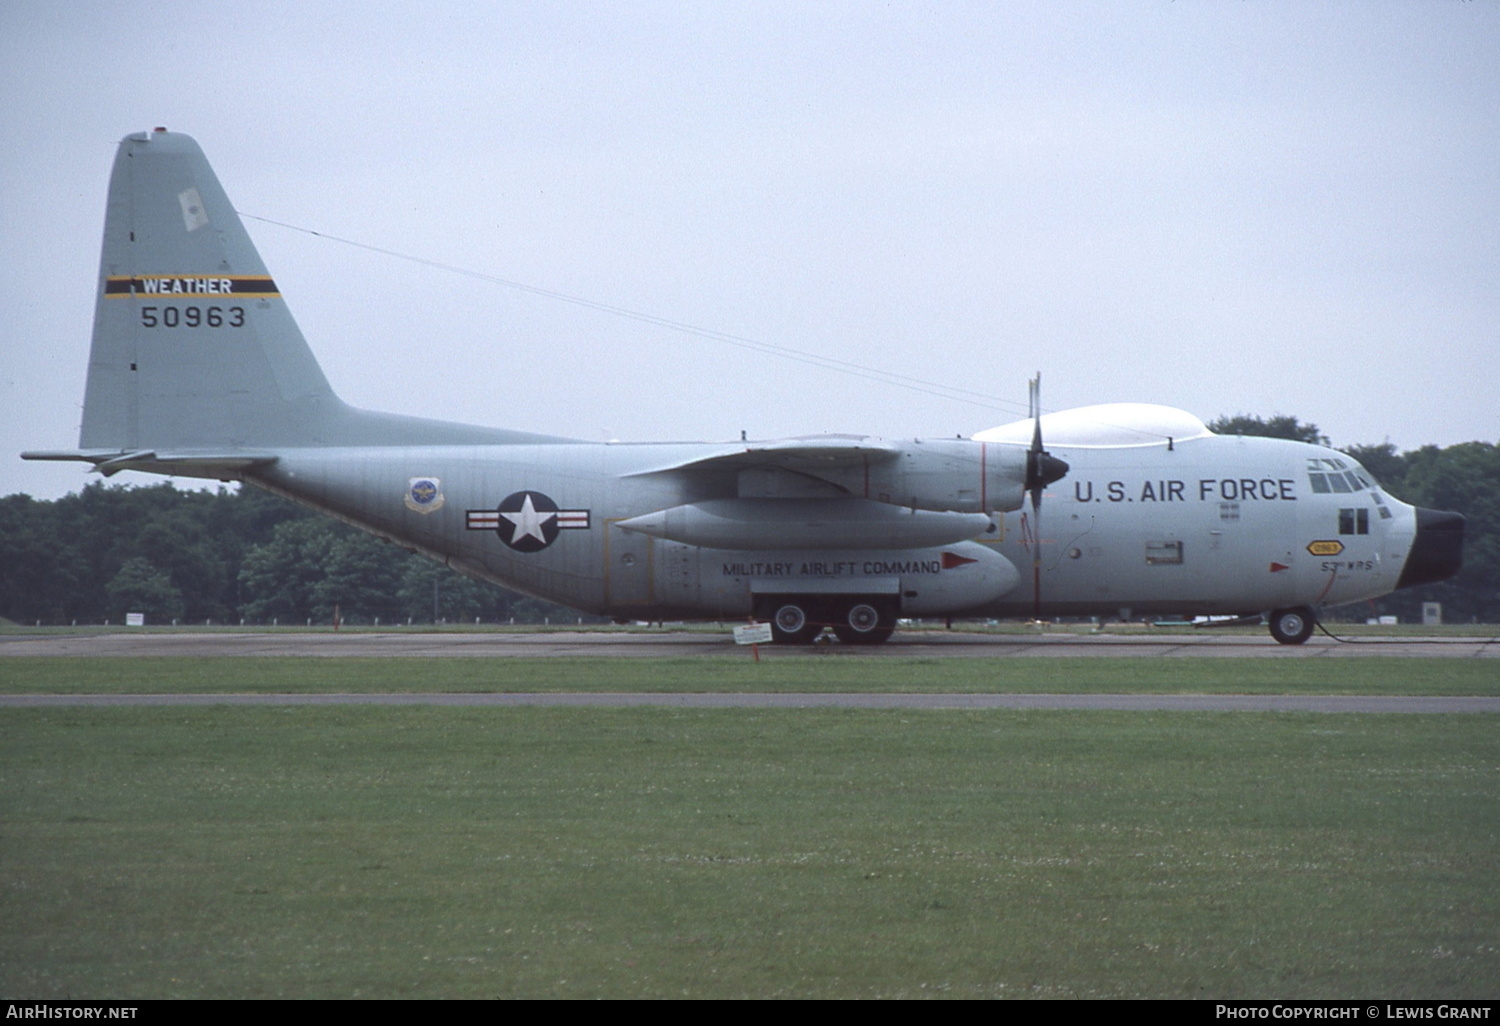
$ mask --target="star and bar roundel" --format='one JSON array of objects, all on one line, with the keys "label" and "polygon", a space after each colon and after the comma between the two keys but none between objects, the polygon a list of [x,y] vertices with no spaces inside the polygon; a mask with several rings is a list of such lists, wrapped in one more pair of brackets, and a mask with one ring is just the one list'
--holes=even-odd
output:
[{"label": "star and bar roundel", "polygon": [[550,546],[563,529],[588,529],[590,525],[590,510],[562,510],[548,495],[535,491],[528,490],[511,493],[493,510],[466,510],[466,526],[468,530],[494,530],[508,547],[523,553],[537,552]]}]

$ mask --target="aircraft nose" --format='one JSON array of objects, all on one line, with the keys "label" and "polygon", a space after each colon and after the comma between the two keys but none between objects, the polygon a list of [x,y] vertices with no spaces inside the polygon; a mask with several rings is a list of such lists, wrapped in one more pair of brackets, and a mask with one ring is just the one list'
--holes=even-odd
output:
[{"label": "aircraft nose", "polygon": [[1462,565],[1462,552],[1465,518],[1457,513],[1416,508],[1417,525],[1416,534],[1397,585],[1402,588],[1445,580],[1456,574]]}]

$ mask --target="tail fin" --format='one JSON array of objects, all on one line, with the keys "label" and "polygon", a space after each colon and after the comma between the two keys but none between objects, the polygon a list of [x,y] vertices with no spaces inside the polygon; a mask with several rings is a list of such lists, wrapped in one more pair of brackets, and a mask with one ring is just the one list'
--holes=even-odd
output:
[{"label": "tail fin", "polygon": [[158,131],[127,136],[119,146],[110,183],[80,447],[85,450],[210,449],[317,444],[341,407],[290,314],[276,286],[197,143],[187,135]]},{"label": "tail fin", "polygon": [[232,453],[318,445],[420,445],[563,441],[543,436],[358,410],[344,404],[332,391],[239,218],[195,140],[159,129],[127,136],[119,145],[110,183],[79,454],[27,454],[35,458],[100,459],[104,453]]}]

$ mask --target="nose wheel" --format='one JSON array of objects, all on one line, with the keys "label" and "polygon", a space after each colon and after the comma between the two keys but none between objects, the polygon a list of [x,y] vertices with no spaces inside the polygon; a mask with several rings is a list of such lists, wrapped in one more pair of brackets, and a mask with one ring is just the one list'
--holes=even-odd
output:
[{"label": "nose wheel", "polygon": [[1277,642],[1286,645],[1296,645],[1304,643],[1312,634],[1317,619],[1311,608],[1303,606],[1272,611],[1269,618],[1269,626],[1270,632]]}]

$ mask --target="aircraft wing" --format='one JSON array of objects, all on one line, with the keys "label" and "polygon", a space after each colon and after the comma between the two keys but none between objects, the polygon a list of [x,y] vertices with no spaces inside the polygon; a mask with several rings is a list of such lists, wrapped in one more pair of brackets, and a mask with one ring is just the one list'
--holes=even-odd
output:
[{"label": "aircraft wing", "polygon": [[903,449],[883,439],[861,436],[829,435],[733,445],[700,456],[635,472],[626,476],[647,476],[672,472],[733,471],[752,469],[777,469],[806,474],[830,469],[862,466],[896,459]]}]

